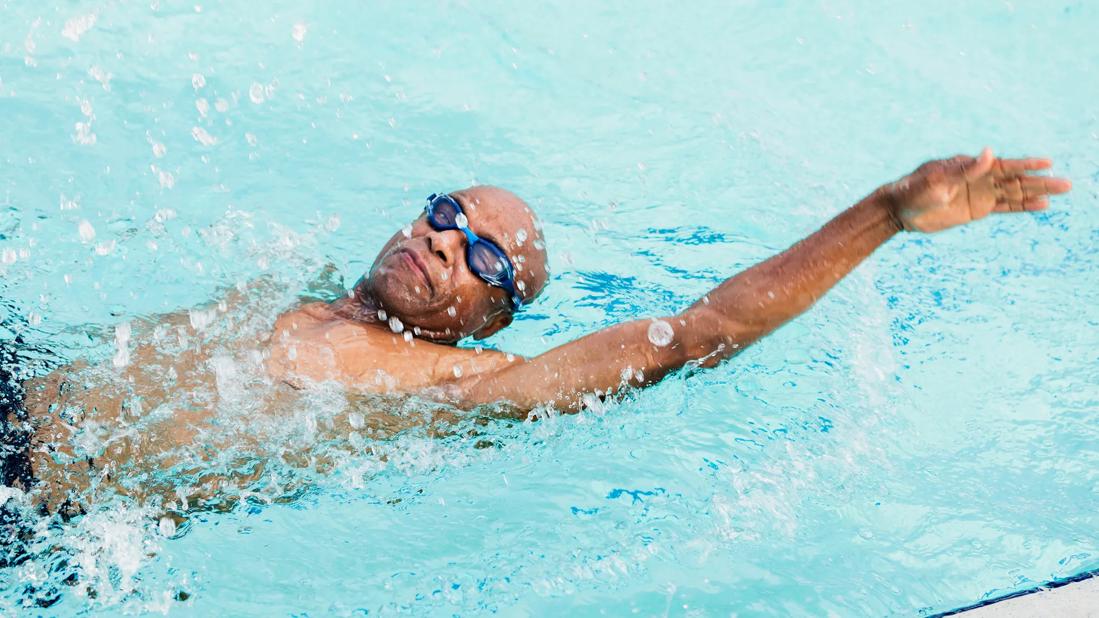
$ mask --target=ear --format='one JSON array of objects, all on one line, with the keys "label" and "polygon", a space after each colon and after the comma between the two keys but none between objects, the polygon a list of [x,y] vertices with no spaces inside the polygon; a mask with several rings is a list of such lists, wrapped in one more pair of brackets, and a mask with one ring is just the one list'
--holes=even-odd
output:
[{"label": "ear", "polygon": [[471,335],[476,340],[482,340],[494,334],[512,323],[512,315],[508,312],[501,312],[496,314],[493,318],[486,322],[484,326]]}]

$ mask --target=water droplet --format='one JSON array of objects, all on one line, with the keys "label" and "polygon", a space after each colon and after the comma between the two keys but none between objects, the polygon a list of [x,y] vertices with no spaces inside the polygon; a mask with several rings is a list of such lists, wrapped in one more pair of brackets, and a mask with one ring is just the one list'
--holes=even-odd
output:
[{"label": "water droplet", "polygon": [[98,137],[91,131],[91,123],[78,122],[74,124],[74,129],[73,140],[78,143],[84,145],[95,145]]},{"label": "water droplet", "polygon": [[396,333],[400,333],[404,330],[404,326],[400,319],[395,316],[389,318],[388,324],[392,332]]},{"label": "water droplet", "polygon": [[300,22],[293,25],[292,32],[291,34],[293,39],[300,44],[303,42],[306,35],[308,29],[306,24]]},{"label": "water droplet", "polygon": [[115,341],[117,350],[112,362],[115,367],[122,367],[128,364],[130,359],[128,345],[131,335],[131,327],[129,322],[123,322],[115,327]]},{"label": "water droplet", "polygon": [[455,223],[460,227],[468,227],[468,220],[464,213],[458,213],[455,218]]},{"label": "water droplet", "polygon": [[411,342],[413,338],[413,333],[410,331],[405,330],[403,334],[403,337],[405,341],[411,343]]},{"label": "water droplet", "polygon": [[648,328],[647,335],[650,342],[654,345],[661,347],[669,345],[674,337],[674,333],[672,327],[665,321],[653,319]]},{"label": "water droplet", "polygon": [[175,185],[175,178],[171,173],[156,167],[157,166],[151,166],[151,170],[157,174],[158,181],[161,188],[170,189]]},{"label": "water droplet", "polygon": [[204,98],[200,98],[195,101],[196,108],[200,115],[205,118],[208,114],[210,106],[207,99]]},{"label": "water droplet", "polygon": [[402,228],[402,233],[406,238],[410,238],[412,233],[412,226],[413,225],[409,224]]},{"label": "water droplet", "polygon": [[93,66],[88,70],[88,74],[94,79],[99,82],[105,91],[111,91],[110,82],[113,77],[113,75],[98,66]]},{"label": "water droplet", "polygon": [[256,104],[264,103],[263,102],[265,98],[264,93],[264,87],[257,82],[253,82],[249,89],[249,97],[252,102]]},{"label": "water droplet", "polygon": [[5,249],[0,256],[0,262],[11,265],[17,261],[17,255],[15,251],[11,249]]},{"label": "water droplet", "polygon": [[164,144],[157,142],[152,142],[152,151],[155,157],[162,158],[166,153],[166,147]]},{"label": "water droplet", "polygon": [[78,231],[81,241],[88,242],[94,239],[96,234],[95,230],[91,223],[86,220],[82,220],[78,226]]},{"label": "water droplet", "polygon": [[456,378],[460,378],[461,377],[463,373],[462,369],[459,365],[455,364],[452,369],[453,373]]},{"label": "water droplet", "polygon": [[361,413],[357,412],[352,412],[348,414],[348,421],[351,427],[355,429],[361,429],[365,424],[365,418]]},{"label": "water droplet", "polygon": [[245,138],[248,144],[253,147],[257,145],[257,138],[255,134],[249,133],[245,133]]},{"label": "water droplet", "polygon": [[209,134],[209,133],[202,128],[197,126],[192,128],[192,135],[195,140],[204,146],[211,146],[217,143],[217,139]]},{"label": "water droplet", "polygon": [[451,306],[447,308],[447,314],[451,317],[455,317],[456,315],[456,308],[452,306]]},{"label": "water droplet", "polygon": [[192,85],[195,90],[202,89],[206,84],[205,76],[200,73],[195,73],[192,77]]},{"label": "water droplet", "polygon": [[377,314],[379,319],[383,321],[387,320],[388,315],[387,314],[385,310],[379,310]]},{"label": "water droplet", "polygon": [[65,22],[61,33],[64,37],[69,39],[74,42],[78,42],[83,34],[92,28],[98,18],[94,13],[73,18]]},{"label": "water droplet", "polygon": [[516,240],[518,245],[521,246],[524,244],[528,237],[527,231],[523,228],[520,228],[516,234]]}]

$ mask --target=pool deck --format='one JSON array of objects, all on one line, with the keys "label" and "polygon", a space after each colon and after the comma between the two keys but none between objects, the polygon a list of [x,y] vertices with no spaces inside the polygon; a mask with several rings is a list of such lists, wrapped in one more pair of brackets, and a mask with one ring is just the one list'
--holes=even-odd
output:
[{"label": "pool deck", "polygon": [[1045,589],[1028,594],[1013,597],[956,613],[945,614],[966,618],[1019,618],[1042,617],[1075,618],[1099,618],[1099,576],[1093,576],[1087,579],[1050,589]]}]

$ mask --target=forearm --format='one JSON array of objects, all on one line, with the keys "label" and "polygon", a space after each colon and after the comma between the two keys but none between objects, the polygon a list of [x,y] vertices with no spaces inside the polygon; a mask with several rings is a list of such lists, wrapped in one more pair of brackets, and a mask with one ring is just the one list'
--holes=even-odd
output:
[{"label": "forearm", "polygon": [[805,311],[876,249],[900,230],[887,195],[880,189],[837,216],[816,232],[783,252],[727,280],[685,311],[680,317],[686,321],[691,332],[701,335],[684,342],[692,348],[691,356],[704,356],[723,346],[726,355],[759,339]]}]

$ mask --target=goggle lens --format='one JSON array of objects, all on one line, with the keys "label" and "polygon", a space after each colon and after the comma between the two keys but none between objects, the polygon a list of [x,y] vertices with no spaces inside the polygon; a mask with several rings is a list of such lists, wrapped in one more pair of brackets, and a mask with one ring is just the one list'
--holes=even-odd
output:
[{"label": "goggle lens", "polygon": [[477,241],[470,247],[468,259],[471,269],[478,275],[492,283],[499,284],[510,278],[509,270],[495,249],[481,241]]}]

